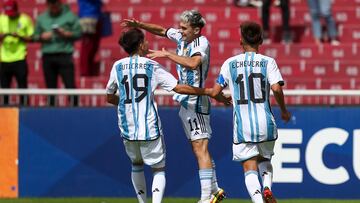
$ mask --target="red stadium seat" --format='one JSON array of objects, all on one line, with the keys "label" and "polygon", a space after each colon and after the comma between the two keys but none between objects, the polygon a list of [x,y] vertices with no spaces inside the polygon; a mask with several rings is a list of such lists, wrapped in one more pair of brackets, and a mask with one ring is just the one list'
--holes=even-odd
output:
[{"label": "red stadium seat", "polygon": [[[315,46],[311,28],[311,18],[308,7],[307,2],[303,0],[290,0],[290,21],[293,43],[287,45],[281,44],[282,30],[281,11],[279,7],[271,6],[270,28],[272,43],[262,45],[260,49],[261,53],[275,58],[285,81],[285,89],[360,89],[358,80],[360,73],[360,63],[358,59],[360,48],[360,0],[334,0],[333,7],[333,14],[336,21],[339,33],[340,46],[332,46],[327,43],[321,46]],[[239,23],[250,20],[261,23],[261,9],[255,8],[234,7],[233,0],[105,0],[105,10],[110,11],[113,29],[113,35],[103,39],[96,59],[100,61],[100,77],[81,77],[78,70],[80,43],[76,43],[75,61],[76,85],[80,88],[104,88],[113,64],[117,60],[128,55],[116,44],[121,31],[120,22],[126,18],[135,18],[145,22],[159,23],[165,27],[178,27],[179,15],[186,9],[199,9],[208,23],[202,32],[209,40],[211,47],[211,59],[206,86],[212,86],[220,71],[220,67],[227,58],[243,52],[239,42]],[[41,53],[39,44],[34,43],[28,45],[29,87],[38,88],[45,88],[43,72],[41,65]],[[25,0],[18,0],[21,11],[28,13],[35,20],[38,14],[47,8],[44,0],[29,1]],[[158,50],[164,47],[172,52],[176,52],[176,44],[165,38],[146,33],[146,38],[149,42],[150,49]],[[336,98],[288,97],[289,104],[311,104],[319,102],[343,102]],[[176,64],[167,59],[155,59],[176,76]],[[179,105],[167,96],[155,97],[160,105]],[[102,99],[81,98],[80,103],[107,103]],[[65,3],[69,3],[73,11],[77,13],[77,5],[75,0],[64,0]],[[46,99],[31,98],[31,102],[44,104]]]}]

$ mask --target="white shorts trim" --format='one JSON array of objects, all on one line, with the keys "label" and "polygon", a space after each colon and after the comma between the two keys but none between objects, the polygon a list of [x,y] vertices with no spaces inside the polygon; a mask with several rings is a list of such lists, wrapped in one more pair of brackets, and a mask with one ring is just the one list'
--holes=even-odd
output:
[{"label": "white shorts trim", "polygon": [[245,161],[249,159],[259,155],[267,159],[271,160],[271,158],[274,154],[274,149],[275,141],[267,141],[269,142],[255,143],[249,143],[233,144],[233,161]]},{"label": "white shorts trim", "polygon": [[155,168],[160,168],[165,166],[166,151],[163,136],[160,136],[158,139],[150,141],[135,141],[123,140],[124,146],[125,146],[125,150],[132,163],[136,165],[144,163],[145,164]]},{"label": "white shorts trim", "polygon": [[200,139],[210,139],[211,137],[212,129],[211,131],[210,120],[210,115],[206,115],[197,113],[193,110],[189,110],[181,106],[179,112],[179,116],[182,122],[185,133],[188,139],[192,141]]}]

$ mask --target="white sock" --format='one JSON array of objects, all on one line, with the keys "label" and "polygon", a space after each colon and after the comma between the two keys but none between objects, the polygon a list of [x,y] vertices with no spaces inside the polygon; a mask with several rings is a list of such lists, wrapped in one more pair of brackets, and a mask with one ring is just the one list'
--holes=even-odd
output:
[{"label": "white sock", "polygon": [[262,180],[263,187],[268,187],[271,191],[272,184],[272,180],[273,170],[272,165],[270,161],[263,161],[258,164],[259,173],[260,173]]},{"label": "white sock", "polygon": [[211,193],[214,193],[218,191],[219,189],[217,181],[216,172],[216,166],[214,161],[212,158],[212,163],[213,173],[211,185]]},{"label": "white sock", "polygon": [[152,203],[161,203],[162,201],[165,188],[166,182],[165,172],[163,171],[157,171],[159,172],[154,172],[153,176],[152,191]]},{"label": "white sock", "polygon": [[143,166],[137,166],[133,165],[132,168],[131,177],[134,189],[135,189],[139,203],[146,203],[146,184],[145,179],[144,170]]},{"label": "white sock", "polygon": [[247,188],[249,194],[251,198],[253,203],[263,203],[263,200],[261,191],[261,187],[260,183],[258,179],[258,172],[256,171],[250,170],[246,172],[245,173],[245,184]]},{"label": "white sock", "polygon": [[211,188],[212,184],[213,169],[201,169],[200,168],[199,173],[201,188],[201,200],[206,200],[211,198]]}]

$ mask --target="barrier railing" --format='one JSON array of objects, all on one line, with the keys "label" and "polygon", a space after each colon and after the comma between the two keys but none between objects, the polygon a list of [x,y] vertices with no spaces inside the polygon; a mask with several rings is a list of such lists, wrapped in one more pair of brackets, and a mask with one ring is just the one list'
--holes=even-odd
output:
[{"label": "barrier railing", "polygon": [[[56,97],[55,106],[73,106],[73,101],[75,97],[78,98],[78,106],[104,106],[108,105],[105,98],[106,93],[105,89],[0,89],[0,105],[2,106],[19,104],[20,99],[20,95],[24,95],[25,103],[30,106],[50,106],[49,101],[49,95]],[[324,90],[284,90],[286,103],[292,105],[360,105],[360,90]],[[173,101],[171,97],[174,93],[159,89],[155,91],[156,99],[159,105],[166,105],[168,106],[179,105]],[[8,104],[4,104],[4,96],[9,98]],[[223,92],[229,95],[230,93],[228,89]],[[274,102],[274,98],[271,96],[271,102]],[[214,101],[214,105],[218,105],[218,103]]]}]

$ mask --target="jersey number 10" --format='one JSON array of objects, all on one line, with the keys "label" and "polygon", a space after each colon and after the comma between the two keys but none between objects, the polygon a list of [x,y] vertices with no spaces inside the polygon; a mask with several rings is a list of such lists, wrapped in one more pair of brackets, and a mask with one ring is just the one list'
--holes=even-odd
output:
[{"label": "jersey number 10", "polygon": [[[260,73],[251,73],[247,78],[250,96],[250,100],[255,103],[264,103],[265,101],[265,83],[264,76]],[[235,82],[239,85],[240,95],[240,99],[236,101],[238,105],[244,104],[248,104],[249,100],[247,99],[245,99],[245,87],[244,76],[243,74],[239,74]],[[254,83],[255,83],[255,79],[256,79],[260,80],[261,92],[261,98],[255,98],[255,91],[256,91],[260,91],[257,89],[255,90]]]}]

